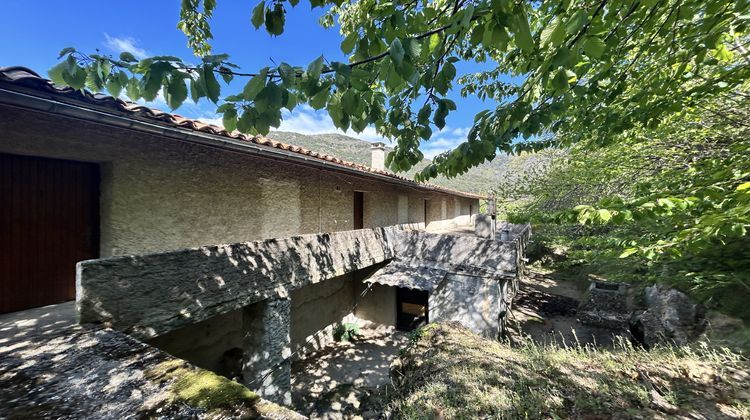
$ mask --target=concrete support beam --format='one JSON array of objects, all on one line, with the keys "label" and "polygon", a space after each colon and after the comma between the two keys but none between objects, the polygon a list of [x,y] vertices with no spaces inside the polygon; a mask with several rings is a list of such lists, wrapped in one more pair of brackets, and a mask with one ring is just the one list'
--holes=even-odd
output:
[{"label": "concrete support beam", "polygon": [[290,317],[291,301],[287,298],[272,298],[251,305],[246,308],[243,315],[243,325],[246,333],[243,342],[243,377],[246,386],[267,400],[284,405],[291,405],[291,366]]}]

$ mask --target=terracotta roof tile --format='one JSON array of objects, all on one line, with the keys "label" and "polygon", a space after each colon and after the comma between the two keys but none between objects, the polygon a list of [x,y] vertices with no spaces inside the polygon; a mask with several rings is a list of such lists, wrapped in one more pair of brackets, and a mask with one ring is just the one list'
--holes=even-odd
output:
[{"label": "terracotta roof tile", "polygon": [[77,90],[71,88],[54,85],[51,81],[43,78],[32,70],[19,66],[0,67],[0,86],[21,87],[30,89],[46,94],[50,94],[63,101],[71,101],[108,110],[138,120],[146,120],[152,123],[156,121],[172,126],[229,138],[287,151],[338,164],[365,173],[375,174],[413,183],[415,187],[469,197],[482,198],[482,196],[425,183],[418,183],[410,179],[390,172],[343,160],[334,156],[319,153],[299,146],[282,143],[262,136],[249,136],[236,131],[230,132],[221,127],[205,123],[201,121],[166,112],[103,94]]}]

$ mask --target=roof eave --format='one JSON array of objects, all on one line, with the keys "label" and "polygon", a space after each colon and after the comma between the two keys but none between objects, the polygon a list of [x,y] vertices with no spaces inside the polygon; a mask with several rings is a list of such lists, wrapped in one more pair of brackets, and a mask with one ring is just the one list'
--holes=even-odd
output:
[{"label": "roof eave", "polygon": [[276,148],[238,140],[219,135],[146,121],[116,112],[110,109],[100,110],[89,104],[85,106],[57,100],[51,95],[37,95],[38,91],[26,92],[0,87],[0,103],[18,107],[80,119],[92,122],[154,134],[180,141],[185,141],[213,148],[218,148],[256,155],[266,158],[296,163],[345,173],[355,176],[369,178],[422,190],[478,199],[483,197],[475,194],[446,190],[374,172],[370,172]]}]

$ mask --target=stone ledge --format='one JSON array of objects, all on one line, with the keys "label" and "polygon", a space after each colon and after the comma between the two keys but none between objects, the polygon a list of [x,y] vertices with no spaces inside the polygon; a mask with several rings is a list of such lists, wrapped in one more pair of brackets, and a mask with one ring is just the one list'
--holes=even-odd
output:
[{"label": "stone ledge", "polygon": [[264,400],[243,386],[182,361],[117,331],[104,328],[75,326],[56,329],[30,327],[26,330],[4,335],[0,355],[0,418],[88,418],[111,419],[152,417],[178,418],[237,417],[280,419],[301,419],[306,418],[288,409]]}]

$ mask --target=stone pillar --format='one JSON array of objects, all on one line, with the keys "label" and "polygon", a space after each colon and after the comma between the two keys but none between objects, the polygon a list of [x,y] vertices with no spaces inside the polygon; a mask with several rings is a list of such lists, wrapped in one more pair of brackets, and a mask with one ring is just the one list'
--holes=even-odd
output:
[{"label": "stone pillar", "polygon": [[291,405],[291,374],[290,313],[291,303],[289,298],[271,298],[246,307],[243,316],[243,330],[245,334],[243,341],[243,380],[246,386],[262,397],[278,404]]}]

